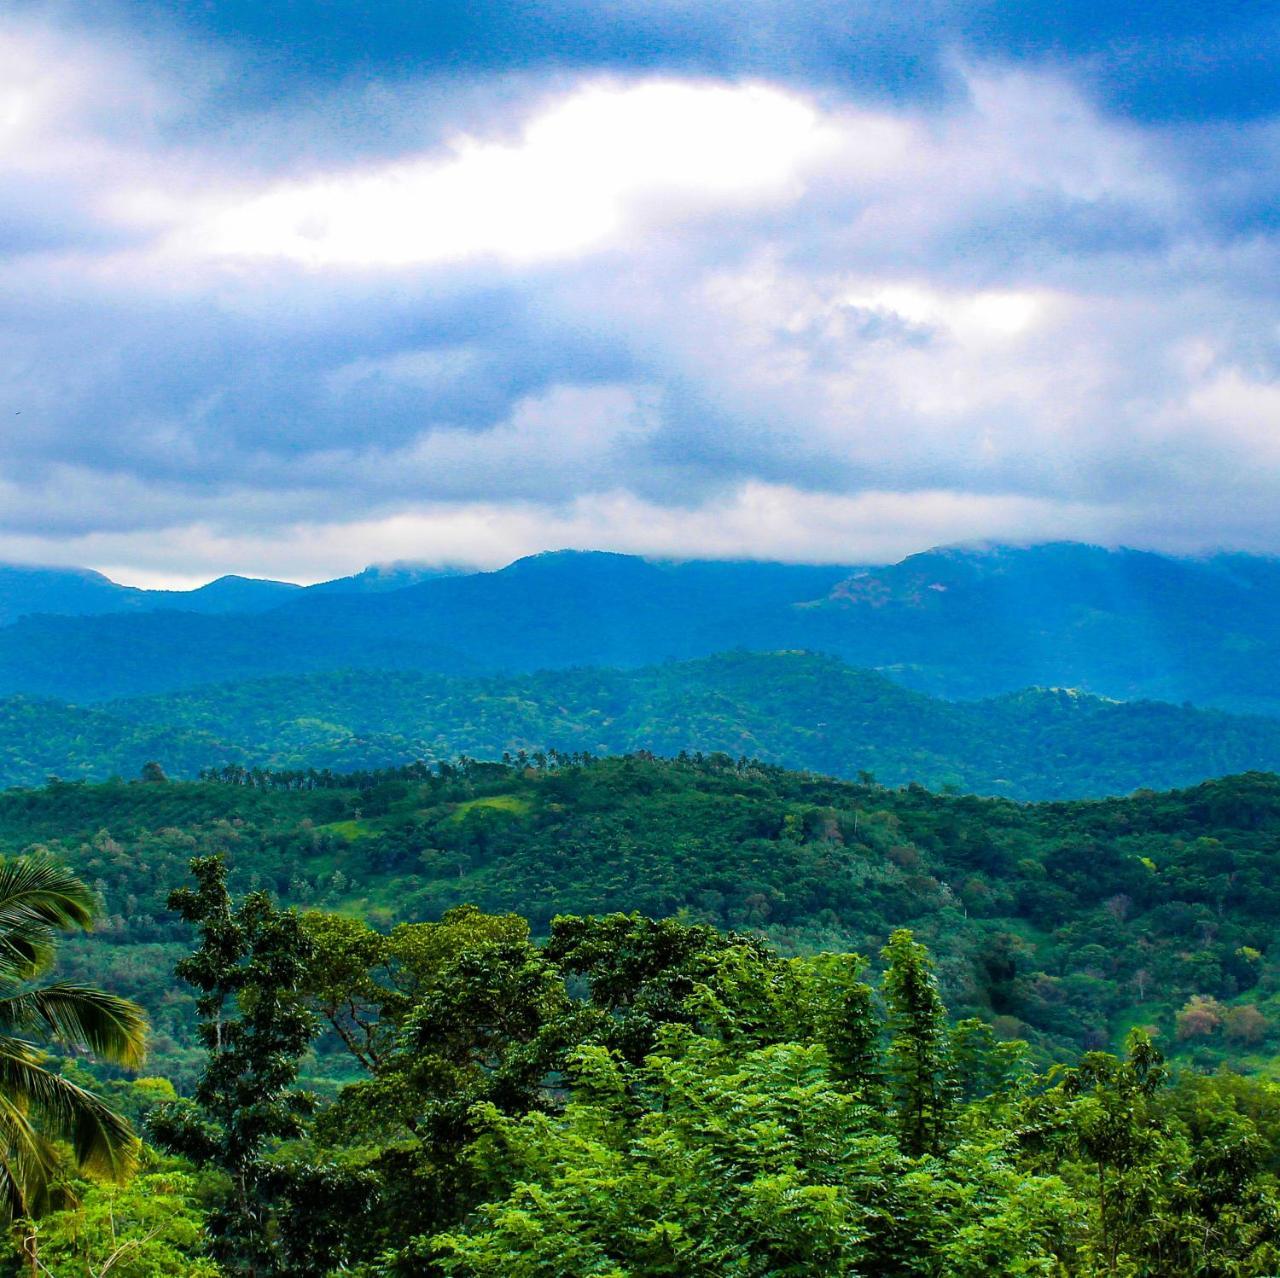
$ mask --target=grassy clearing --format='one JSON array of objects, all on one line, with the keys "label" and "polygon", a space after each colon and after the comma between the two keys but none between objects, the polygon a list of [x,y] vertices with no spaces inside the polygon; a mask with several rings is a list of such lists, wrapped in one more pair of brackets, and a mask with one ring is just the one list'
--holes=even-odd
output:
[{"label": "grassy clearing", "polygon": [[373,828],[372,823],[354,819],[349,819],[342,821],[334,822],[316,827],[318,832],[330,834],[343,838],[349,842],[359,839],[372,837],[376,832]]},{"label": "grassy clearing", "polygon": [[469,812],[479,809],[485,809],[504,812],[516,815],[521,815],[528,811],[531,806],[531,800],[526,797],[513,794],[500,794],[473,799],[460,804],[454,811],[451,819],[456,823],[463,821]]}]

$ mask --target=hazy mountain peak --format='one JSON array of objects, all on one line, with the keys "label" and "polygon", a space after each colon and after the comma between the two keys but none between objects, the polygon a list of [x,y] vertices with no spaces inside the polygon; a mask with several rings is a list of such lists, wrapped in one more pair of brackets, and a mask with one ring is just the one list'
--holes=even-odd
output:
[{"label": "hazy mountain peak", "polygon": [[234,574],[225,574],[189,592],[165,592],[173,594],[210,595],[256,592],[261,593],[289,593],[303,588],[295,583],[266,578],[257,578]]},{"label": "hazy mountain peak", "polygon": [[451,565],[441,565],[411,560],[398,560],[370,564],[356,574],[319,583],[307,588],[311,594],[362,593],[384,593],[409,588],[431,580],[467,575],[471,570]]},{"label": "hazy mountain peak", "polygon": [[90,569],[0,563],[0,624],[7,624],[24,616],[47,613],[81,616],[119,610],[128,606],[132,598],[144,593],[115,583],[99,572]]},{"label": "hazy mountain peak", "polygon": [[540,552],[519,558],[498,571],[505,574],[510,573],[582,568],[604,568],[640,566],[652,567],[644,557],[609,551],[564,548]]}]

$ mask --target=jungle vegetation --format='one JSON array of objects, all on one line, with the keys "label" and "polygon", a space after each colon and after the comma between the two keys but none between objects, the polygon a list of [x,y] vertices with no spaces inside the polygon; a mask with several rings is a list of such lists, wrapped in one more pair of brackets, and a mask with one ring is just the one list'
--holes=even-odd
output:
[{"label": "jungle vegetation", "polygon": [[738,653],[630,670],[579,669],[474,678],[409,671],[354,669],[239,681],[89,706],[73,706],[25,696],[0,699],[0,785],[40,785],[52,774],[67,780],[136,776],[145,762],[158,759],[171,777],[189,779],[214,766],[348,772],[516,752],[587,751],[593,754],[723,752],[851,779],[868,770],[890,786],[910,783],[1029,800],[1121,795],[1139,787],[1170,788],[1229,773],[1280,768],[1280,720],[1150,701],[1113,701],[1068,689],[1031,689],[974,702],[952,702],[910,690],[878,672],[807,652]]},{"label": "jungle vegetation", "polygon": [[[1088,1051],[1068,1066],[1036,1071],[1024,1048],[980,1020],[949,1017],[929,952],[904,928],[886,938],[874,984],[861,957],[847,953],[785,959],[756,936],[638,915],[558,916],[539,945],[523,918],[458,907],[438,920],[379,931],[346,914],[281,909],[261,890],[233,899],[220,857],[199,857],[171,900],[198,938],[178,971],[198,992],[203,1064],[190,1097],[152,1100],[144,1118],[151,1166],[123,1190],[83,1184],[77,1206],[50,1214],[28,1234],[47,1273],[114,1272],[133,1278],[166,1274],[514,1278],[818,1275],[1271,1275],[1280,1261],[1280,1087],[1263,1080],[1188,1072],[1175,1079],[1146,1032],[1133,1030],[1122,1055]],[[341,1043],[352,1077],[327,1101],[298,1085],[308,1045],[326,1035]]]},{"label": "jungle vegetation", "polygon": [[58,783],[0,794],[2,866],[69,866],[95,930],[62,943],[58,980],[136,999],[154,1022],[147,1069],[103,1040],[54,1049],[47,1068],[141,1132],[134,1168],[103,1178],[69,1146],[53,1146],[46,1196],[14,1235],[13,1272],[64,1275],[514,1275],[518,1278],[677,1275],[1272,1275],[1280,1265],[1280,1085],[1275,1081],[1280,777],[1257,773],[1124,798],[1031,805],[794,772],[731,754],[596,757],[537,752],[345,774],[223,766],[196,782],[171,781],[156,763],[134,782]]}]

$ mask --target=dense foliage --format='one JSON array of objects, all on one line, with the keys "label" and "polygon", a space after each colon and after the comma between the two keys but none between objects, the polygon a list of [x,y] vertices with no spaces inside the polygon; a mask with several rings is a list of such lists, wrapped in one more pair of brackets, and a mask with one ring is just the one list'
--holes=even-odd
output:
[{"label": "dense foliage", "polygon": [[735,654],[633,670],[578,670],[474,679],[409,672],[353,670],[227,684],[85,708],[20,697],[0,701],[0,784],[41,784],[50,774],[70,779],[136,775],[147,760],[159,760],[171,776],[191,778],[207,766],[368,769],[458,756],[497,757],[505,751],[587,750],[593,753],[722,751],[848,778],[869,770],[889,784],[909,783],[1024,799],[1097,796],[1193,783],[1211,775],[1280,767],[1280,722],[1152,702],[1115,702],[1062,690],[1034,690],[980,702],[947,702],[903,688],[882,675],[809,653]]},{"label": "dense foliage", "polygon": [[[848,948],[873,955],[892,928],[910,925],[936,954],[944,995],[960,1015],[993,1019],[1004,1033],[1028,1038],[1045,1060],[1092,1048],[1117,1048],[1132,1025],[1154,1026],[1169,1054],[1207,1067],[1227,1058],[1248,1069],[1271,1070],[1280,1016],[1280,959],[1274,946],[1280,912],[1280,779],[1260,773],[1210,782],[1186,791],[1093,802],[1034,805],[835,781],[717,756],[665,761],[641,756],[576,762],[538,755],[508,763],[475,763],[350,776],[229,770],[222,781],[55,785],[0,795],[0,849],[48,848],[67,860],[102,896],[106,908],[94,934],[64,947],[66,974],[140,999],[154,1019],[154,1059],[184,1087],[193,1081],[199,1056],[192,997],[174,989],[169,973],[186,940],[185,928],[165,904],[191,856],[225,853],[235,889],[266,888],[288,904],[355,912],[380,927],[435,918],[461,903],[528,916],[536,935],[546,935],[555,914],[630,910],[762,933],[789,954]],[[338,1069],[326,1044],[305,1072],[318,1083]]]},{"label": "dense foliage", "polygon": [[228,1188],[208,1221],[213,1254],[230,1269],[256,1273],[271,1263],[276,1247],[268,1228],[274,1176],[266,1156],[273,1144],[301,1133],[310,1098],[293,1092],[301,1054],[314,1033],[314,1019],[291,997],[301,984],[311,949],[295,914],[277,909],[265,892],[252,892],[234,909],[226,891],[224,865],[218,857],[193,859],[194,889],[176,889],[169,906],[200,930],[201,949],[177,964],[174,972],[196,991],[201,1041],[209,1060],[189,1103],[167,1102],[151,1116],[150,1130],[165,1147],[221,1172]]},{"label": "dense foliage", "polygon": [[[182,969],[200,990],[237,991],[202,1003],[207,1057],[194,1101],[154,1110],[150,1130],[210,1173],[207,1235],[224,1275],[517,1278],[760,1278],[871,1274],[887,1278],[977,1278],[981,1275],[1270,1275],[1280,1263],[1280,1087],[1233,1078],[1191,1078],[1173,1087],[1159,1052],[1136,1030],[1124,1058],[1091,1052],[1072,1068],[1036,1075],[1016,1042],[1001,1042],[982,1021],[949,1021],[928,952],[905,930],[889,937],[879,991],[864,981],[855,954],[784,960],[753,937],[635,915],[555,918],[546,946],[532,944],[525,920],[459,907],[437,923],[406,923],[385,934],[337,913],[282,914],[258,893],[237,906],[224,892],[217,861],[195,860],[197,888],[174,896],[203,938]],[[265,1004],[290,1027],[325,1021],[342,1042],[357,1076],[307,1123],[311,1100],[291,1086],[303,1043],[260,1039]],[[175,1198],[174,1220],[189,1218],[190,1198]],[[287,962],[277,943],[295,928]]]},{"label": "dense foliage", "polygon": [[[1254,773],[1167,794],[1034,806],[832,780],[725,756],[593,758],[542,755],[347,774],[226,768],[200,783],[170,782],[157,766],[136,783],[58,784],[0,795],[0,849],[67,859],[107,903],[100,930],[67,950],[69,978],[98,977],[138,995],[156,1019],[154,1066],[174,1082],[97,1075],[104,1104],[141,1125],[154,1143],[127,1184],[86,1177],[69,1152],[47,1159],[45,1205],[14,1235],[13,1272],[314,1278],[662,1278],[1023,1275],[1266,1278],[1280,1268],[1280,1084],[1268,1078],[1275,1059],[1280,778]],[[85,1090],[84,1066],[66,1061],[58,1085]]]}]

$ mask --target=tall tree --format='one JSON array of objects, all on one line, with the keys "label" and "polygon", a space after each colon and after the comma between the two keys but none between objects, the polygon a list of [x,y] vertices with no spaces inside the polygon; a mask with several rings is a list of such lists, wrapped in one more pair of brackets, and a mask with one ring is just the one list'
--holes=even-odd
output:
[{"label": "tall tree", "polygon": [[924,946],[916,942],[908,929],[895,930],[881,953],[886,965],[882,989],[888,1013],[889,1045],[888,1062],[890,1081],[896,1105],[900,1143],[904,1152],[914,1157],[942,1152],[955,1102],[950,1055],[950,1040],[946,1008],[939,992],[931,960]]},{"label": "tall tree", "polygon": [[379,1151],[368,1165],[378,1184],[378,1200],[364,1215],[361,1241],[392,1240],[410,1226],[425,1233],[464,1217],[481,1189],[463,1151],[476,1134],[475,1111],[485,1103],[508,1115],[554,1105],[548,1085],[563,1069],[566,1052],[597,1020],[571,1000],[559,970],[530,939],[527,921],[517,916],[488,916],[470,906],[448,911],[439,922],[400,926],[384,937],[355,922],[313,912],[303,919],[313,946],[305,990],[368,1076],[345,1086],[339,1100],[316,1121],[316,1138]]},{"label": "tall tree", "polygon": [[199,929],[200,948],[177,964],[176,972],[199,992],[200,1036],[209,1056],[192,1101],[180,1101],[156,1108],[149,1123],[157,1142],[201,1166],[220,1169],[228,1179],[229,1190],[208,1218],[214,1253],[226,1272],[253,1278],[292,1271],[274,1211],[287,1194],[287,1176],[269,1157],[278,1142],[300,1134],[313,1098],[295,1088],[300,1058],[314,1034],[315,1022],[298,997],[310,944],[295,912],[278,909],[264,892],[252,892],[236,907],[227,892],[225,863],[217,856],[193,859],[190,866],[197,886],[175,890],[169,905]]}]

